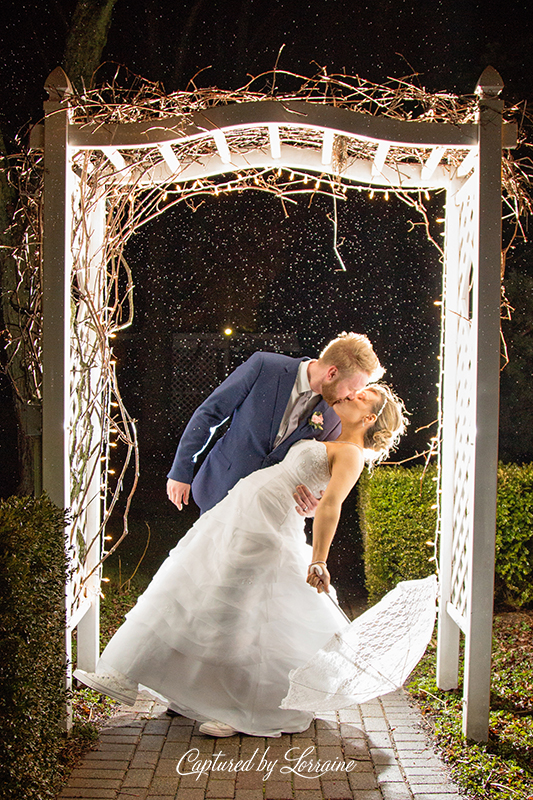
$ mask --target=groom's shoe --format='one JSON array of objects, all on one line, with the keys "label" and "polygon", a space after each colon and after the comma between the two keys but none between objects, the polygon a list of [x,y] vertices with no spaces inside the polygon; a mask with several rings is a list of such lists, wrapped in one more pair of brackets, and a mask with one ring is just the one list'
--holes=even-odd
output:
[{"label": "groom's shoe", "polygon": [[216,721],[209,721],[200,725],[199,730],[201,733],[215,737],[227,737],[232,736],[238,733],[236,729],[229,725]]},{"label": "groom's shoe", "polygon": [[124,704],[132,706],[135,704],[138,694],[136,685],[131,682],[123,682],[109,675],[104,674],[90,673],[80,669],[76,669],[72,676],[89,688],[110,697]]}]

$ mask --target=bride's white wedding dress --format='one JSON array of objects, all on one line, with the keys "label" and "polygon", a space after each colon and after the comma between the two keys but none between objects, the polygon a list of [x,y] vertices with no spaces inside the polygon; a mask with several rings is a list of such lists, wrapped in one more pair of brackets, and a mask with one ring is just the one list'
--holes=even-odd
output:
[{"label": "bride's white wedding dress", "polygon": [[330,479],[326,444],[315,440],[303,440],[294,445],[281,463],[256,472],[241,480],[217,506],[205,513],[176,546],[102,654],[96,672],[121,675],[163,697],[174,710],[199,721],[215,719],[245,733],[260,736],[278,736],[283,732],[300,732],[308,728],[313,714],[278,707],[289,689],[289,672],[303,664],[347,623],[330,599],[306,584],[307,568],[311,560],[311,549],[306,543],[303,518],[296,512],[292,494],[299,483],[305,484],[318,497]]}]

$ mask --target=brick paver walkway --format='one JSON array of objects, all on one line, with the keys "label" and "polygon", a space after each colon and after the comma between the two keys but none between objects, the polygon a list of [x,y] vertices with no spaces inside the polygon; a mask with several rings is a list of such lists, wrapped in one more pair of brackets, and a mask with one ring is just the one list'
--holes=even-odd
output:
[{"label": "brick paver walkway", "polygon": [[[418,712],[410,706],[407,694],[401,690],[350,710],[317,718],[305,733],[273,739],[244,736],[216,739],[199,734],[197,724],[183,717],[167,718],[164,706],[139,698],[134,708],[122,706],[102,731],[97,748],[87,753],[72,773],[68,784],[60,793],[59,798],[84,798],[88,800],[262,800],[463,800],[422,729]],[[311,771],[321,761],[322,774]]]}]

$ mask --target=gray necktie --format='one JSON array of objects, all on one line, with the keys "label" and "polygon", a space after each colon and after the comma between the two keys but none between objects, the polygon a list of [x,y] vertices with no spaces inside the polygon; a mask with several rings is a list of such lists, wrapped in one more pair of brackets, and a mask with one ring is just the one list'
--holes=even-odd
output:
[{"label": "gray necktie", "polygon": [[313,394],[312,390],[301,393],[291,411],[287,425],[287,427],[281,438],[280,443],[290,436],[294,430],[298,427],[302,418],[305,414],[306,409]]}]

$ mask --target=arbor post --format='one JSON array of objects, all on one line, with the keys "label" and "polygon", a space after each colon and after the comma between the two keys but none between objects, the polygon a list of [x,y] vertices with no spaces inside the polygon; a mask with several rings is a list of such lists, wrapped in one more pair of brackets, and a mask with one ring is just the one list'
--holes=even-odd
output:
[{"label": "arbor post", "polygon": [[[43,490],[60,509],[67,509],[70,505],[69,422],[70,416],[70,321],[71,237],[72,233],[71,210],[72,184],[68,164],[68,112],[67,100],[71,87],[62,69],[58,68],[49,77],[45,87],[50,99],[44,103],[44,186],[42,276],[42,336],[43,396],[42,473]],[[67,593],[65,599],[65,631],[66,684],[71,685],[71,639],[68,624]],[[70,712],[67,712],[67,726],[70,727]]]},{"label": "arbor post", "polygon": [[479,244],[477,292],[474,296],[474,318],[478,320],[477,337],[477,384],[475,412],[476,434],[473,515],[473,528],[470,558],[471,575],[467,607],[465,660],[463,732],[466,738],[487,742],[489,717],[495,551],[498,441],[500,346],[501,262],[501,166],[503,101],[498,97],[503,88],[502,77],[491,67],[486,67],[475,90],[480,95],[479,124]]}]

